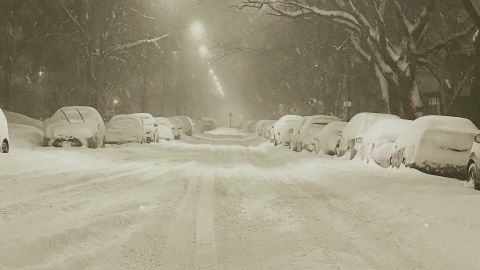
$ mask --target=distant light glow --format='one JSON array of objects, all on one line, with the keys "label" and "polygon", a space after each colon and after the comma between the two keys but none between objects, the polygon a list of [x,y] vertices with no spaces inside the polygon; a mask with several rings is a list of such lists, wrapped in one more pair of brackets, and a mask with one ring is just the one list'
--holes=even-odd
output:
[{"label": "distant light glow", "polygon": [[215,74],[215,73],[213,69],[210,69],[209,72],[210,75],[214,76]]},{"label": "distant light glow", "polygon": [[206,46],[202,45],[199,48],[199,52],[201,56],[202,57],[204,58],[208,56],[209,52],[208,48]]},{"label": "distant light glow", "polygon": [[118,98],[114,98],[112,102],[115,106],[116,105],[119,104],[120,100]]},{"label": "distant light glow", "polygon": [[205,29],[202,23],[198,21],[193,23],[192,23],[190,31],[191,31],[191,34],[195,39],[200,40],[204,37],[205,33]]}]

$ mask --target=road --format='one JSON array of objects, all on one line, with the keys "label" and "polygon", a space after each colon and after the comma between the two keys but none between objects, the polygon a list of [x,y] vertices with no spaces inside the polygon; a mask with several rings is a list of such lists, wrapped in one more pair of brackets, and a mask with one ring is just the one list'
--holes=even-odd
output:
[{"label": "road", "polygon": [[480,194],[456,180],[425,175],[412,170],[387,170],[356,162],[317,156],[310,153],[294,153],[284,148],[274,147],[252,135],[236,133],[231,130],[221,130],[213,134],[197,136],[183,142],[140,145],[108,146],[105,150],[36,148],[16,150],[8,157],[0,156],[0,269],[479,269],[480,223]]}]

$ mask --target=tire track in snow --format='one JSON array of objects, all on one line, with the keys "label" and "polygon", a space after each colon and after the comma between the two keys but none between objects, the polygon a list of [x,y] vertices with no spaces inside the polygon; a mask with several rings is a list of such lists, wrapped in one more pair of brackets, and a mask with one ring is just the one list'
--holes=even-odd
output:
[{"label": "tire track in snow", "polygon": [[214,191],[215,175],[202,179],[201,184],[196,217],[196,238],[195,261],[195,269],[206,269],[213,270],[217,269],[218,262],[217,257],[215,237],[214,226]]}]

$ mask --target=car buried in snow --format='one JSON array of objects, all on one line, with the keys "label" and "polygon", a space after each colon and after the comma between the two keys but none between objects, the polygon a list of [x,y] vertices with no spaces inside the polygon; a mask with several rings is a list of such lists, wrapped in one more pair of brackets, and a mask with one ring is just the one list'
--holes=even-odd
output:
[{"label": "car buried in snow", "polygon": [[358,136],[356,139],[356,149],[358,153],[357,155],[362,160],[368,162],[374,162],[382,167],[386,167],[390,166],[391,161],[390,161],[392,149],[396,140],[400,134],[409,128],[412,122],[411,120],[399,119],[383,119],[376,122],[369,129],[364,136]]},{"label": "car buried in snow", "polygon": [[182,130],[185,134],[186,135],[191,136],[193,135],[194,127],[195,125],[190,117],[186,116],[175,116],[173,117],[169,117],[169,118],[175,126],[183,128],[182,129]]},{"label": "car buried in snow", "polygon": [[342,120],[335,117],[326,115],[315,115],[313,116],[307,116],[304,120],[296,129],[292,130],[292,138],[291,147],[293,151],[301,152],[304,149],[311,152],[314,151],[315,144],[314,137],[317,134],[328,124],[332,122],[337,122]]},{"label": "car buried in snow", "polygon": [[105,142],[105,127],[103,119],[100,115],[94,108],[85,106],[70,106],[61,108],[54,113],[52,117],[46,120],[44,136],[44,145],[58,147],[67,146],[80,147],[97,148],[103,146]]},{"label": "car buried in snow", "polygon": [[147,141],[145,129],[141,119],[138,115],[131,114],[127,115],[117,115],[113,116],[111,120],[107,123],[106,127],[106,131],[105,140],[107,144],[113,144],[136,143],[146,143]]},{"label": "car buried in snow", "polygon": [[9,133],[8,129],[8,125],[7,120],[2,110],[0,108],[0,141],[1,145],[0,149],[0,153],[9,153],[10,149]]},{"label": "car buried in snow", "polygon": [[282,144],[286,134],[292,124],[297,124],[298,122],[303,120],[303,116],[293,115],[284,115],[277,121],[275,123],[270,133],[270,141],[276,145],[276,146]]},{"label": "car buried in snow", "polygon": [[[172,130],[171,131],[173,135],[174,140],[180,140],[181,136],[181,128],[176,127],[168,118],[162,117],[155,117],[155,120],[159,127],[161,126],[165,126]],[[162,135],[159,135],[160,139],[162,139]]]},{"label": "car buried in snow", "polygon": [[467,166],[468,171],[467,172],[467,182],[471,183],[474,187],[476,190],[480,190],[480,170],[479,172],[480,166],[480,134],[477,134],[474,138],[474,142],[472,148],[470,152],[469,160]]},{"label": "car buried in snow", "polygon": [[328,124],[318,133],[314,137],[314,150],[317,154],[323,151],[323,153],[327,155],[334,156],[338,141],[338,137],[341,133],[343,129],[347,124],[347,122],[343,122],[339,121],[340,122],[332,122]]},{"label": "car buried in snow", "polygon": [[387,114],[373,113],[364,112],[355,115],[348,123],[344,128],[339,136],[335,152],[337,156],[342,156],[349,152],[351,160],[356,156],[357,150],[355,146],[357,138],[363,136],[374,123],[382,119],[400,119],[400,117],[391,114]]},{"label": "car buried in snow", "polygon": [[210,131],[215,129],[216,127],[216,121],[214,119],[210,118],[202,118],[201,121],[203,122],[204,130],[206,131]]},{"label": "car buried in snow", "polygon": [[157,135],[157,125],[154,118],[151,114],[147,113],[137,113],[134,115],[137,115],[141,120],[143,124],[145,133],[146,141],[148,143],[158,142]]},{"label": "car buried in snow", "polygon": [[468,119],[448,116],[431,115],[418,118],[411,123],[410,127],[403,131],[398,137],[392,150],[391,159],[392,166],[397,168],[403,166],[414,168],[420,171],[431,174],[461,179],[465,179],[469,157],[475,137],[478,133],[477,127]]}]

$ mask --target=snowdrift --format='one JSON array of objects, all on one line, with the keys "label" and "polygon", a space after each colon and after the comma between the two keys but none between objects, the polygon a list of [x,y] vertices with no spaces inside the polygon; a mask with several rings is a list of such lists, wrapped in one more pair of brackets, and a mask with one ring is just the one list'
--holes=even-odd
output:
[{"label": "snowdrift", "polygon": [[430,174],[465,179],[466,168],[475,136],[478,132],[477,128],[469,119],[447,116],[424,116],[413,121],[410,127],[400,134],[394,146],[392,157],[392,164],[396,167],[400,167],[402,164]]},{"label": "snowdrift", "polygon": [[9,124],[18,124],[23,125],[36,127],[37,129],[44,130],[45,126],[45,122],[35,119],[29,117],[25,115],[13,112],[5,111],[4,112],[4,113],[6,117]]}]

